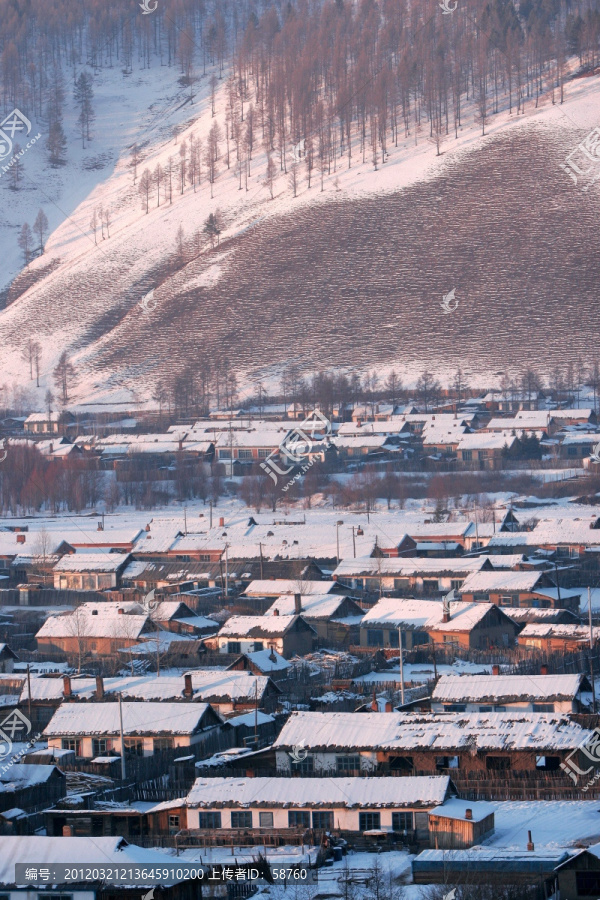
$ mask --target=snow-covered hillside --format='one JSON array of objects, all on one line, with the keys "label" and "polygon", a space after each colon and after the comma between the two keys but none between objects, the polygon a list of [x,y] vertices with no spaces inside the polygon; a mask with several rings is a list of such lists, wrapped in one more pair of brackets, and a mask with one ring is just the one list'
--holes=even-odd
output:
[{"label": "snow-covered hillside", "polygon": [[[78,373],[72,397],[79,402],[131,394],[150,398],[159,378],[204,354],[225,356],[249,392],[258,379],[276,378],[282,364],[294,359],[314,368],[332,363],[370,368],[368,340],[357,355],[338,353],[326,359],[334,322],[353,331],[372,322],[383,348],[373,359],[380,373],[394,365],[409,382],[423,366],[423,351],[406,340],[402,319],[427,335],[435,331],[440,342],[447,331],[468,345],[469,329],[481,327],[494,305],[495,271],[487,273],[488,307],[468,302],[477,294],[460,268],[444,257],[445,239],[460,237],[460,224],[447,233],[445,224],[455,213],[444,196],[433,197],[432,226],[421,223],[420,243],[427,244],[429,226],[444,239],[423,264],[430,267],[422,284],[395,284],[385,275],[381,296],[390,298],[389,309],[378,300],[376,313],[368,306],[373,270],[355,271],[344,259],[351,307],[332,306],[332,323],[307,298],[294,307],[293,285],[286,283],[288,260],[293,254],[297,284],[325,259],[313,260],[315,246],[326,250],[336,230],[336,211],[354,202],[407,195],[414,210],[419,197],[406,191],[450,177],[459,188],[467,182],[472,163],[509,140],[546,141],[544,165],[551,195],[555,181],[574,211],[597,220],[595,189],[584,196],[558,168],[564,157],[600,120],[600,77],[579,78],[567,83],[565,105],[553,105],[549,95],[542,95],[537,110],[530,101],[521,117],[504,111],[490,118],[484,138],[471,110],[466,110],[457,141],[450,133],[437,156],[426,127],[389,149],[389,157],[376,168],[354,146],[350,169],[345,155],[322,181],[315,168],[309,191],[302,161],[296,198],[288,178],[293,155],[288,151],[286,174],[277,169],[272,198],[266,178],[267,158],[263,147],[256,145],[247,186],[237,170],[233,145],[227,166],[226,140],[222,140],[212,200],[206,170],[196,191],[188,182],[181,194],[175,168],[171,204],[162,186],[159,207],[152,187],[147,215],[138,188],[144,170],[178,165],[182,146],[189,155],[190,136],[205,142],[215,119],[225,133],[225,79],[219,82],[215,118],[211,113],[208,73],[191,88],[179,85],[179,69],[154,62],[124,78],[119,67],[94,74],[95,113],[91,143],[82,150],[72,99],[67,104],[68,166],[51,169],[42,141],[26,152],[21,191],[12,192],[7,175],[0,179],[5,215],[0,223],[4,287],[19,273],[23,258],[16,241],[20,227],[43,207],[52,228],[44,254],[30,263],[26,274],[34,283],[21,293],[19,275],[11,291],[18,295],[0,315],[0,337],[3,347],[0,381],[26,386],[40,409],[59,354],[66,349]],[[28,336],[43,344],[40,385],[37,389],[21,353]],[[467,361],[471,375],[493,376],[500,363],[480,350]],[[95,241],[89,221],[100,206],[111,211],[110,238]],[[269,280],[253,298],[252,287],[240,280],[236,265],[261,272],[264,261]],[[526,237],[531,263],[544,240],[542,220],[539,235],[521,235],[515,221],[516,255]],[[212,248],[203,229],[209,213],[218,213],[222,224],[219,247]],[[440,307],[443,295],[454,287],[460,300],[458,313],[445,318]],[[528,334],[545,317],[544,298],[530,298],[537,314],[522,324]],[[446,380],[449,362],[440,343],[429,366]],[[131,147],[136,142],[141,153],[135,186],[131,164]],[[324,209],[323,232],[314,232],[310,211]],[[498,236],[492,209],[490,234],[479,228],[490,249]],[[594,261],[583,252],[576,264],[583,270]],[[340,284],[333,284],[331,302],[339,301]],[[177,235],[183,228],[184,248],[182,260]],[[34,132],[44,132],[44,122],[33,121]],[[520,348],[515,368],[527,363]],[[559,220],[565,213],[559,201],[555,210]],[[346,349],[352,346],[351,333],[344,336]],[[140,302],[152,290],[152,302]],[[560,245],[549,249],[560,256]]]}]

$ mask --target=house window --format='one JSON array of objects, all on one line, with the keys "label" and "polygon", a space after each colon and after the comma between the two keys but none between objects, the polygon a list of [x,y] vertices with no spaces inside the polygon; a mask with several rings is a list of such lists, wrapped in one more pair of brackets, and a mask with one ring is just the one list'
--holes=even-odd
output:
[{"label": "house window", "polygon": [[503,771],[510,770],[511,766],[511,761],[509,757],[486,756],[486,769],[489,771]]},{"label": "house window", "polygon": [[82,757],[81,746],[81,740],[73,738],[63,738],[61,743],[64,750],[74,750],[76,757]]},{"label": "house window", "polygon": [[220,449],[219,452],[219,458],[222,459],[231,459],[231,450],[229,449]]},{"label": "house window", "polygon": [[144,754],[144,744],[142,739],[132,738],[124,738],[124,744],[125,756],[137,756],[142,757]]},{"label": "house window", "polygon": [[179,815],[169,815],[168,820],[169,833],[175,833],[180,830],[180,819]]},{"label": "house window", "polygon": [[273,812],[259,812],[259,827],[264,828],[273,828]]},{"label": "house window", "polygon": [[310,811],[292,810],[288,811],[288,824],[290,828],[310,828]]},{"label": "house window", "polygon": [[458,579],[452,579],[451,582],[451,590],[457,590],[457,591],[462,587],[463,581],[464,580]]},{"label": "house window", "polygon": [[360,755],[352,755],[350,756],[336,756],[336,763],[337,775],[351,775],[360,772]]},{"label": "house window", "polygon": [[312,814],[312,825],[313,829],[327,831],[332,829],[334,825],[334,816],[333,811],[314,811]]},{"label": "house window", "polygon": [[437,579],[423,579],[423,593],[429,594],[438,592],[439,588],[439,584]]},{"label": "house window", "polygon": [[240,449],[238,452],[238,456],[239,460],[244,459],[248,460],[253,458],[252,453],[252,451],[247,449]]},{"label": "house window", "polygon": [[436,769],[447,769],[451,768],[458,769],[459,767],[459,756],[445,756],[441,757],[436,757]]},{"label": "house window", "polygon": [[533,712],[545,713],[549,713],[554,712],[554,703],[533,703]]},{"label": "house window", "polygon": [[500,605],[503,606],[512,606],[512,596],[510,595],[502,595],[504,596],[500,596]]},{"label": "house window", "polygon": [[[42,894],[38,894],[38,900],[73,900],[73,895],[71,894],[59,893],[61,894],[53,893],[49,894],[45,892]],[[9,894],[0,894],[0,900],[9,900]]]},{"label": "house window", "polygon": [[359,830],[363,832],[367,831],[380,830],[380,812],[361,812],[359,815]]},{"label": "house window", "polygon": [[241,651],[241,643],[238,641],[229,641],[227,645],[227,652],[231,654],[239,654]]},{"label": "house window", "polygon": [[396,832],[407,832],[413,830],[413,816],[412,812],[392,812],[392,829]]},{"label": "house window", "polygon": [[472,451],[470,450],[463,450],[462,453],[462,457],[463,461],[471,461],[472,459]]},{"label": "house window", "polygon": [[231,828],[252,828],[252,811],[232,811],[231,816]]},{"label": "house window", "polygon": [[484,712],[482,713],[488,712],[492,712],[494,708],[490,705],[486,705],[484,706],[479,706],[479,712]]},{"label": "house window", "polygon": [[307,757],[298,762],[292,761],[292,774],[310,775],[314,775],[314,757],[311,755],[307,755]]},{"label": "house window", "polygon": [[263,459],[267,458],[270,454],[271,451],[267,449],[258,449],[258,457]]},{"label": "house window", "polygon": [[91,641],[90,644],[90,649],[91,651],[95,651],[97,648],[97,642],[93,641]]},{"label": "house window", "polygon": [[383,630],[379,629],[367,629],[367,644],[370,646],[374,646],[383,647],[384,645]]},{"label": "house window", "polygon": [[103,738],[101,739],[92,739],[92,753],[93,757],[104,756],[110,748],[110,740]]},{"label": "house window", "polygon": [[[395,630],[391,630],[389,633],[389,646],[392,648],[399,648],[399,632]],[[403,643],[404,645],[404,640]]]},{"label": "house window", "polygon": [[253,652],[259,652],[263,650],[264,648],[264,643],[261,641],[255,641],[253,647]]},{"label": "house window", "polygon": [[460,712],[466,712],[466,704],[458,703],[451,703],[445,707],[447,711]]},{"label": "house window", "polygon": [[221,812],[206,811],[206,812],[199,812],[199,829],[221,829]]},{"label": "house window", "polygon": [[394,580],[394,589],[398,591],[405,590],[409,589],[410,584],[408,578],[398,578]]},{"label": "house window", "polygon": [[154,752],[163,752],[171,749],[174,747],[174,743],[173,738],[155,738],[153,742]]},{"label": "house window", "polygon": [[536,756],[536,769],[547,771],[555,771],[559,769],[560,765],[560,758],[553,756]]}]

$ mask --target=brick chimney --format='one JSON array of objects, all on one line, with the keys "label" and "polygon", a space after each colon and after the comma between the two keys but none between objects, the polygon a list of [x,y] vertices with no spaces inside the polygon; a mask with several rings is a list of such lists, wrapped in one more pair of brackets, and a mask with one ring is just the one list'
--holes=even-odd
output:
[{"label": "brick chimney", "polygon": [[71,698],[72,696],[71,679],[69,675],[63,675],[63,694],[64,698]]},{"label": "brick chimney", "polygon": [[100,701],[104,700],[105,695],[103,677],[101,676],[96,676],[96,700]]},{"label": "brick chimney", "polygon": [[472,815],[472,810],[471,808],[467,808],[465,811],[465,819],[468,820],[472,820],[473,814]]},{"label": "brick chimney", "polygon": [[393,706],[392,702],[388,700],[388,701],[385,702],[385,713],[389,713],[393,712]]},{"label": "brick chimney", "polygon": [[220,517],[219,520],[219,527],[224,527],[225,525],[225,519],[224,517]]},{"label": "brick chimney", "polygon": [[543,675],[548,675],[548,667],[546,664],[542,664],[540,668],[540,674]]},{"label": "brick chimney", "polygon": [[122,608],[118,608],[118,614],[120,615],[124,615],[124,609]]},{"label": "brick chimney", "polygon": [[451,618],[449,609],[444,609],[442,617],[442,623],[446,623],[450,622]]},{"label": "brick chimney", "polygon": [[279,610],[274,608],[273,615],[278,616],[279,616]]},{"label": "brick chimney", "polygon": [[73,835],[73,830],[71,825],[63,825],[62,830],[62,836],[65,837],[72,837]]},{"label": "brick chimney", "polygon": [[535,850],[535,846],[533,842],[532,841],[532,833],[530,829],[528,832],[528,836],[527,851],[532,852]]},{"label": "brick chimney", "polygon": [[500,674],[500,667],[497,663],[492,666],[492,675],[497,676]]},{"label": "brick chimney", "polygon": [[184,676],[184,689],[183,694],[186,699],[193,699],[193,692],[192,677],[191,673],[186,673]]},{"label": "brick chimney", "polygon": [[371,710],[374,712],[378,712],[379,708],[375,689],[373,689],[373,696],[372,701],[370,705]]},{"label": "brick chimney", "polygon": [[18,533],[17,536],[17,543],[20,544],[24,544],[26,541],[26,535],[23,533]]},{"label": "brick chimney", "polygon": [[301,600],[301,593],[294,593],[294,606],[295,614],[298,615],[302,612]]}]

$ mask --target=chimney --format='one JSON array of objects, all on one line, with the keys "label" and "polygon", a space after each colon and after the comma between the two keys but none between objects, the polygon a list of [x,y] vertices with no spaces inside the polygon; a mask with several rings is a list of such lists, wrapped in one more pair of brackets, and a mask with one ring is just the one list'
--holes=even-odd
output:
[{"label": "chimney", "polygon": [[530,830],[528,832],[528,836],[527,851],[532,852],[535,850],[535,846],[533,842],[532,841],[532,834]]},{"label": "chimney", "polygon": [[362,427],[362,421],[359,419],[358,418],[356,425],[357,423],[357,427],[360,428]]},{"label": "chimney", "polygon": [[444,609],[442,619],[442,623],[447,623],[451,621],[450,611],[446,609]]},{"label": "chimney", "polygon": [[150,524],[147,524],[145,527],[145,532],[147,533],[151,531],[151,528]]},{"label": "chimney", "polygon": [[279,611],[278,609],[274,609],[273,614],[275,616],[279,616]]},{"label": "chimney", "polygon": [[100,701],[104,700],[104,695],[105,697],[103,678],[102,676],[96,676],[96,700]]},{"label": "chimney", "polygon": [[393,706],[392,702],[388,700],[385,704],[385,713],[389,713],[393,712]]},{"label": "chimney", "polygon": [[97,531],[99,532],[103,531],[103,526],[101,521],[98,521],[97,526]]},{"label": "chimney", "polygon": [[17,543],[20,544],[24,544],[26,541],[26,536],[24,533],[21,533],[17,534]]},{"label": "chimney", "polygon": [[62,830],[62,836],[65,837],[72,837],[73,835],[73,830],[71,825],[63,825]]},{"label": "chimney", "polygon": [[492,675],[497,676],[500,674],[500,668],[498,664],[494,664],[492,667]]},{"label": "chimney", "polygon": [[276,656],[273,648],[271,648],[269,655],[269,660],[273,662],[277,662],[277,656]]},{"label": "chimney", "polygon": [[373,689],[373,698],[370,707],[373,712],[378,712],[379,708],[375,689]]},{"label": "chimney", "polygon": [[224,527],[225,525],[225,519],[224,517],[220,517],[219,520],[219,527]]},{"label": "chimney", "polygon": [[193,692],[192,677],[191,673],[186,673],[184,676],[184,689],[183,694],[186,699],[193,699]]},{"label": "chimney", "polygon": [[119,615],[123,615],[124,613],[124,609],[122,608],[118,608],[118,613]]},{"label": "chimney", "polygon": [[472,810],[471,808],[467,808],[465,811],[465,819],[468,820],[472,820],[473,814],[472,815]]},{"label": "chimney", "polygon": [[295,592],[294,597],[294,604],[295,614],[298,615],[300,614],[302,610],[301,601],[301,594]]},{"label": "chimney", "polygon": [[546,664],[542,664],[544,665],[541,665],[540,672],[541,675],[548,675],[548,667]]},{"label": "chimney", "polygon": [[72,698],[71,680],[70,675],[63,675],[63,694],[64,698]]}]

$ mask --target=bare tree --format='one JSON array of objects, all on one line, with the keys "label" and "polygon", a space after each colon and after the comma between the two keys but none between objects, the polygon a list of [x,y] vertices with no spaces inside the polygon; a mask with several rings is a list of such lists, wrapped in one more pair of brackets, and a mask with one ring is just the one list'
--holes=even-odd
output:
[{"label": "bare tree", "polygon": [[44,236],[48,228],[48,220],[42,209],[40,209],[36,217],[33,228],[39,239],[39,247],[40,255],[44,254]]},{"label": "bare tree", "polygon": [[66,406],[69,400],[69,390],[75,375],[75,370],[69,359],[66,351],[62,351],[57,364],[53,372],[53,376],[56,388],[60,393],[61,405]]}]

